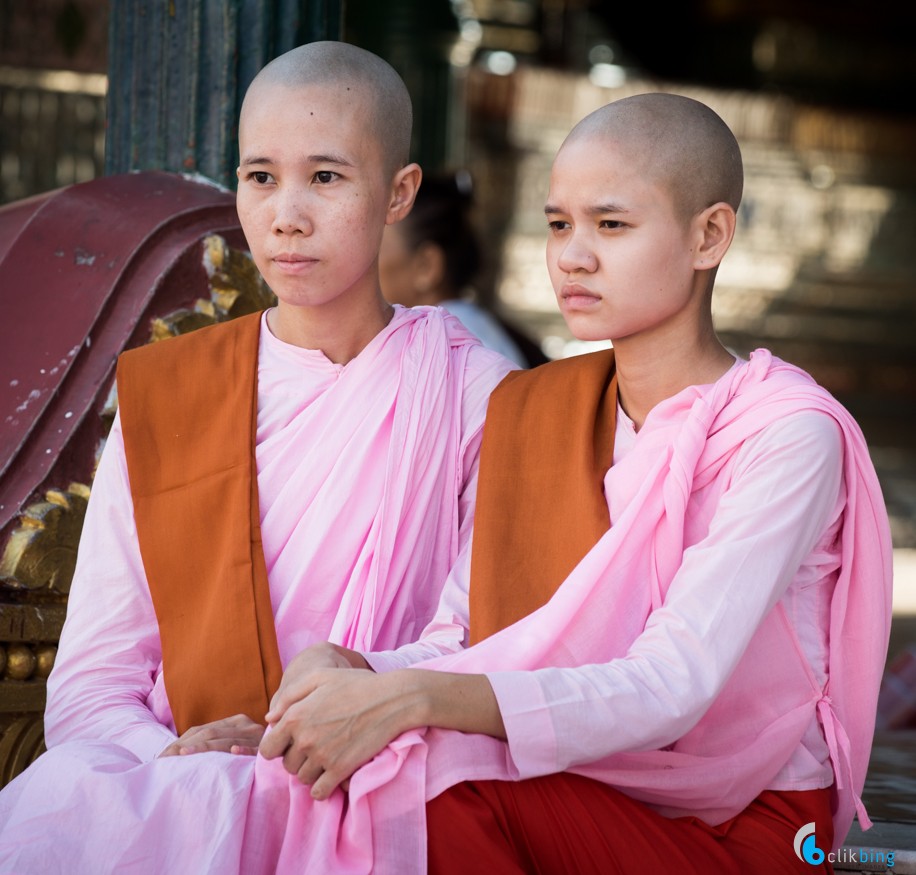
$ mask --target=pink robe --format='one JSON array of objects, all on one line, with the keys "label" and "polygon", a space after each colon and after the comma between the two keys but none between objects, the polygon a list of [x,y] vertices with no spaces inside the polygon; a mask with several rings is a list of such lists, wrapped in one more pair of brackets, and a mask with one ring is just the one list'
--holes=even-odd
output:
[{"label": "pink robe", "polygon": [[[744,442],[767,424],[802,410],[820,410],[835,418],[843,434],[846,493],[840,569],[831,606],[829,672],[826,690],[816,683],[779,608],[766,615],[730,680],[697,724],[669,750],[625,750],[573,768],[670,811],[702,810],[721,820],[739,811],[762,790],[796,749],[816,709],[823,720],[838,785],[837,836],[845,836],[864,778],[890,618],[890,538],[882,498],[861,434],[846,412],[804,375],[760,352],[711,387],[689,388],[651,411],[627,464],[609,470],[604,485],[614,525],[580,563],[545,607],[474,647],[422,664],[427,668],[473,672],[532,671],[621,660],[660,609],[683,559],[687,506],[691,493],[715,480]],[[406,732],[353,776],[348,794],[338,791],[326,802],[317,802],[274,761],[209,754],[140,764],[105,747],[95,750],[83,744],[78,757],[63,754],[53,761],[51,772],[69,772],[64,799],[48,777],[29,796],[32,812],[51,797],[58,812],[85,809],[77,827],[53,832],[67,866],[60,871],[367,873],[410,875],[425,869],[425,801],[462,779],[519,779],[508,744],[486,737],[435,730]],[[35,843],[48,833],[18,816],[13,826]],[[5,871],[57,871],[39,866]],[[27,858],[43,863],[40,848]],[[534,715],[545,706],[534,701]]]}]

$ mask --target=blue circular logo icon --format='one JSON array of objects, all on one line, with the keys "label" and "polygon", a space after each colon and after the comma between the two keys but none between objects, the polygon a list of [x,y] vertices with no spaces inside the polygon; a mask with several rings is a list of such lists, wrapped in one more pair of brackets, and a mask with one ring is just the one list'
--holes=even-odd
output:
[{"label": "blue circular logo icon", "polygon": [[797,832],[793,843],[796,856],[803,861],[812,865],[818,865],[824,862],[825,858],[825,852],[817,846],[815,834],[815,825],[813,821],[804,826]]}]

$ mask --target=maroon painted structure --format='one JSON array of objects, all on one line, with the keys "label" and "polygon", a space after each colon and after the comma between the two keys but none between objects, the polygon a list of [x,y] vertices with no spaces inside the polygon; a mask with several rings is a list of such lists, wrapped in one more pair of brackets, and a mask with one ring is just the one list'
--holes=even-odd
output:
[{"label": "maroon painted structure", "polygon": [[210,234],[221,234],[231,246],[245,248],[232,193],[206,181],[176,174],[153,171],[106,177],[54,191],[0,208],[0,545],[23,507],[49,488],[64,488],[71,481],[90,483],[96,447],[104,429],[100,414],[111,387],[117,355],[123,350],[149,341],[151,319],[207,296],[207,275],[202,263],[201,239]]}]

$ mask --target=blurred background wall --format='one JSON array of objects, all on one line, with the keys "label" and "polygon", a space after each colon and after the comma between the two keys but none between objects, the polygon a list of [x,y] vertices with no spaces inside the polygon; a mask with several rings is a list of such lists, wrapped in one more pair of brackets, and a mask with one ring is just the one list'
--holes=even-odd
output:
[{"label": "blurred background wall", "polygon": [[582,352],[556,312],[543,261],[545,226],[542,210],[551,158],[569,128],[591,110],[619,96],[660,89],[695,96],[713,106],[737,133],[745,155],[747,183],[737,239],[721,271],[715,316],[722,337],[739,353],[762,345],[806,368],[846,403],[863,424],[887,492],[897,546],[916,548],[916,62],[916,7],[885,0],[825,4],[811,0],[686,0],[669,6],[572,0],[28,0],[0,0],[0,204],[111,172],[152,168],[199,173],[231,188],[236,160],[234,119],[245,87],[258,68],[275,55],[312,38],[343,38],[385,56],[404,76],[417,108],[413,155],[428,171],[469,169],[474,182],[476,223],[489,254],[477,294],[530,331],[552,358]]}]

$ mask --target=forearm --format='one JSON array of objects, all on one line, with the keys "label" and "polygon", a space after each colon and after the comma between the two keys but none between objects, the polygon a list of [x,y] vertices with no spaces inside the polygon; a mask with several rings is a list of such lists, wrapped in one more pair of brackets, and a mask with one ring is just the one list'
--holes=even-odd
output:
[{"label": "forearm", "polygon": [[76,740],[106,741],[124,747],[144,762],[154,759],[158,753],[176,738],[174,732],[159,720],[147,703],[144,691],[127,683],[118,684],[112,677],[102,681],[89,676],[70,675],[65,664],[56,681],[56,686],[49,685],[49,699],[45,714],[45,728],[46,740],[49,747]]},{"label": "forearm", "polygon": [[407,725],[403,729],[431,727],[483,734],[502,739],[506,739],[506,731],[493,688],[485,675],[452,673],[435,671],[416,671],[406,670],[389,673],[390,682],[400,688],[400,694],[409,705]]},{"label": "forearm", "polygon": [[400,670],[379,674],[328,668],[316,670],[276,694],[268,719],[272,727],[260,742],[260,753],[267,759],[282,758],[284,769],[312,788],[313,798],[323,799],[394,739],[408,730],[432,726],[506,738],[496,699],[485,676],[437,673],[433,671]]}]

